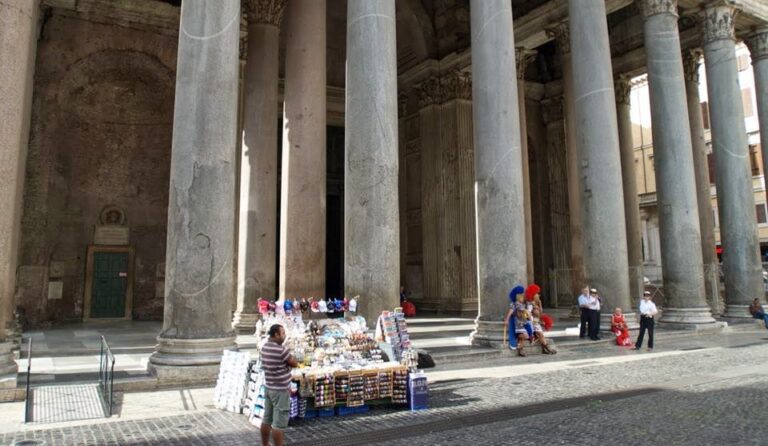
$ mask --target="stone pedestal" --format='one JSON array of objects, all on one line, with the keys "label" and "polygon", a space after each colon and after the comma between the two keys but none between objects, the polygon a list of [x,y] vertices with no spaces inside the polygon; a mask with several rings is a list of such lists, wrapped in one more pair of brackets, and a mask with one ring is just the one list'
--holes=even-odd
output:
[{"label": "stone pedestal", "polygon": [[678,24],[677,1],[642,0],[639,4],[644,16],[644,24],[653,133],[664,289],[667,305],[660,321],[698,324],[715,322],[709,313],[705,292],[694,165]]},{"label": "stone pedestal", "polygon": [[[0,283],[0,340],[7,340],[7,330],[13,322],[14,297],[20,234],[21,209],[31,112],[32,84],[35,62],[37,36],[38,2],[23,0],[11,0],[0,3],[0,60],[4,61],[0,66],[0,130]],[[0,376],[7,376],[15,388],[16,365],[10,352],[10,342],[3,342],[0,346]]]},{"label": "stone pedestal", "polygon": [[626,222],[630,293],[630,302],[633,304],[641,298],[644,290],[642,239],[639,203],[636,181],[636,173],[631,114],[631,103],[630,99],[631,87],[629,78],[622,76],[616,82],[616,98],[622,174],[623,194],[625,207],[624,212]]},{"label": "stone pedestal", "polygon": [[[280,255],[279,294],[281,298],[308,297],[325,298],[326,188],[326,0],[290,0],[286,12],[285,91],[284,96],[280,233]],[[394,189],[396,199],[398,189]]]},{"label": "stone pedestal", "polygon": [[240,2],[236,0],[209,1],[184,0],[181,9],[169,199],[164,316],[164,323],[155,352],[149,359],[149,370],[161,377],[176,375],[202,380],[218,368],[223,350],[236,348],[231,323],[230,295],[234,291],[232,262],[234,247],[235,185],[238,78],[238,52],[240,13]]},{"label": "stone pedestal", "polygon": [[246,60],[243,79],[243,118],[242,151],[240,167],[240,207],[238,243],[237,286],[237,308],[232,325],[240,333],[253,332],[258,318],[257,300],[261,297],[270,299],[276,297],[276,276],[275,257],[277,234],[277,153],[278,77],[279,29],[285,5],[285,0],[245,0],[243,4],[248,22],[248,34]]},{"label": "stone pedestal", "polygon": [[345,134],[345,294],[349,296],[361,295],[359,313],[372,323],[381,311],[399,305],[399,265],[398,148],[398,110],[395,0],[358,0],[347,4],[347,60]]},{"label": "stone pedestal", "polygon": [[630,307],[625,213],[617,121],[616,103],[606,17],[605,3],[596,1],[569,0],[570,38],[572,59],[574,111],[575,134],[578,147],[578,173],[582,181],[579,185],[580,192],[587,281],[590,286],[597,288],[604,297],[604,308]]},{"label": "stone pedestal", "polygon": [[726,316],[731,317],[751,317],[745,309],[754,298],[760,298],[764,296],[757,229],[755,204],[750,167],[743,107],[735,49],[734,21],[738,10],[729,3],[717,2],[703,10],[703,41],[712,132],[712,144],[716,167],[716,179],[721,239],[723,248],[723,270],[725,277],[726,299]]},{"label": "stone pedestal", "polygon": [[704,269],[704,278],[707,301],[713,314],[721,314],[723,309],[720,300],[718,262],[715,250],[714,221],[711,197],[709,170],[699,89],[699,68],[702,55],[701,50],[686,50],[683,55],[683,63],[685,75],[687,100],[692,143],[693,163],[696,180],[696,191],[699,214],[699,225],[701,233],[701,246]]},{"label": "stone pedestal", "polygon": [[508,292],[517,283],[526,283],[526,238],[523,213],[524,195],[517,91],[512,13],[510,1],[501,0],[486,0],[473,3],[471,10],[472,45],[473,101],[475,161],[475,200],[476,204],[479,310],[476,332],[471,342],[487,345],[492,335],[487,331],[497,331],[500,337],[503,330],[494,328],[502,321],[508,307]]}]

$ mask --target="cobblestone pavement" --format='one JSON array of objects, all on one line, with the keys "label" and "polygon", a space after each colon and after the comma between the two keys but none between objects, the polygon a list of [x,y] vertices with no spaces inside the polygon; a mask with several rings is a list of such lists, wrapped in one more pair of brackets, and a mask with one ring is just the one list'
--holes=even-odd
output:
[{"label": "cobblestone pavement", "polygon": [[[768,436],[768,345],[765,332],[755,331],[677,341],[659,353],[618,352],[607,345],[601,355],[585,356],[583,361],[571,362],[556,370],[498,378],[484,378],[438,382],[430,387],[430,410],[415,413],[388,409],[373,410],[365,415],[310,420],[294,424],[287,433],[289,444],[338,446],[358,444],[420,445],[558,444],[578,445],[619,443],[629,445],[659,444],[682,445],[733,444],[766,444]],[[32,430],[0,435],[0,445],[13,445],[25,440],[33,440],[42,445],[258,445],[258,433],[243,416],[211,410],[201,410],[180,416]],[[641,359],[631,361],[599,362],[612,353],[618,358]],[[522,366],[510,359],[501,364],[513,371]]]}]

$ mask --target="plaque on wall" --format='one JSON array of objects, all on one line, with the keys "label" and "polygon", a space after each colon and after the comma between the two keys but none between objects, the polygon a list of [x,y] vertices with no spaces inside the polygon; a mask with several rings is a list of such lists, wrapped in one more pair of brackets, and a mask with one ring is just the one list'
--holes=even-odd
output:
[{"label": "plaque on wall", "polygon": [[96,225],[94,231],[94,245],[107,245],[118,246],[129,245],[130,241],[130,231],[129,227],[126,223],[126,218],[123,210],[115,206],[110,205],[105,207],[101,212],[99,218],[99,224]]}]

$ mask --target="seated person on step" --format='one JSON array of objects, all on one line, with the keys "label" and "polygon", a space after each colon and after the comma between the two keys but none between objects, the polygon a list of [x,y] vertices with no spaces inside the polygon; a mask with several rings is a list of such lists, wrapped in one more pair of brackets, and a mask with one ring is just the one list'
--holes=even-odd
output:
[{"label": "seated person on step", "polygon": [[611,330],[616,336],[616,343],[620,346],[632,346],[627,324],[621,308],[617,307],[614,312],[611,319]]}]

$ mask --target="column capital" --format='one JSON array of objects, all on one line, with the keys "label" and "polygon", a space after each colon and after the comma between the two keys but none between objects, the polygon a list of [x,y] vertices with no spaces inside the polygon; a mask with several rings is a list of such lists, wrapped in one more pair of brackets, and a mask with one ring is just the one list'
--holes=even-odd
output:
[{"label": "column capital", "polygon": [[630,105],[630,96],[632,88],[632,85],[630,77],[624,74],[620,74],[614,81],[615,85],[616,104]]},{"label": "column capital", "polygon": [[442,102],[446,102],[455,99],[471,100],[472,81],[471,72],[458,70],[454,70],[443,76],[440,81],[441,87],[441,98]]},{"label": "column capital", "polygon": [[705,45],[714,41],[726,39],[735,40],[735,18],[739,14],[740,10],[732,0],[717,0],[704,6],[701,15],[701,24],[703,36],[703,44]]},{"label": "column capital", "polygon": [[516,59],[517,79],[524,79],[525,72],[528,66],[535,58],[537,54],[537,51],[524,48],[525,47],[516,47],[515,51],[516,55]]},{"label": "column capital", "polygon": [[754,62],[763,59],[768,59],[768,25],[764,25],[757,28],[751,33],[747,37],[745,41],[750,51],[752,60]]},{"label": "column capital", "polygon": [[265,24],[277,26],[279,27],[283,19],[287,0],[242,0],[242,5],[249,24]]},{"label": "column capital", "polygon": [[699,83],[699,68],[701,64],[702,53],[701,49],[696,48],[694,49],[689,49],[683,50],[682,58],[683,62],[684,74],[686,81],[691,82]]},{"label": "column capital", "polygon": [[547,98],[542,101],[542,117],[545,124],[553,123],[564,120],[564,97],[561,95]]},{"label": "column capital", "polygon": [[670,14],[678,17],[678,0],[636,0],[636,3],[639,9],[645,18],[655,15],[664,14]]},{"label": "column capital", "polygon": [[418,104],[420,110],[428,106],[440,104],[442,91],[439,77],[433,75],[428,78],[414,87],[418,95]]},{"label": "column capital", "polygon": [[546,34],[551,38],[555,39],[560,50],[561,54],[569,54],[571,50],[570,45],[570,36],[569,25],[567,21],[562,21],[549,26],[545,30]]}]

